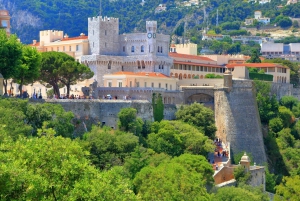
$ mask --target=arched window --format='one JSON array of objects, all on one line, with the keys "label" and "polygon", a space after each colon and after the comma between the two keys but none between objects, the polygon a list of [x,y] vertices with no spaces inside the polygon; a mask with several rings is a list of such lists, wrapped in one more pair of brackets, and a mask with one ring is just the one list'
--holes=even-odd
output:
[{"label": "arched window", "polygon": [[131,52],[135,52],[135,49],[133,45],[131,48]]},{"label": "arched window", "polygon": [[142,44],[141,48],[141,52],[144,52],[144,46]]}]

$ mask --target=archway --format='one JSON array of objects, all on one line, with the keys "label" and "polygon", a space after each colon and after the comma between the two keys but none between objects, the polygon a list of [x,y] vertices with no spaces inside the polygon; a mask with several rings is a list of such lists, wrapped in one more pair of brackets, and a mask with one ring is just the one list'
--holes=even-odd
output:
[{"label": "archway", "polygon": [[187,103],[190,104],[194,103],[195,102],[205,104],[203,105],[212,109],[214,109],[214,97],[213,97],[210,95],[202,93],[197,93],[199,94],[194,94],[188,97],[187,99]]}]

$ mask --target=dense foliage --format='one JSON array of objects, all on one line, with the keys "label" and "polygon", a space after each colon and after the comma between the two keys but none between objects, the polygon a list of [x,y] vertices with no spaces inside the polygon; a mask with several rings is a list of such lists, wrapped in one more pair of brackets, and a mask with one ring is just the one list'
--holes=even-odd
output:
[{"label": "dense foliage", "polygon": [[[207,153],[213,151],[214,147],[213,142],[196,127],[180,121],[143,122],[141,134],[137,137],[131,128],[136,120],[136,110],[131,108],[123,108],[118,115],[122,124],[121,130],[116,130],[106,127],[93,126],[91,130],[84,135],[82,139],[73,139],[68,127],[74,114],[64,111],[60,105],[48,104],[30,104],[26,100],[10,99],[0,99],[0,108],[1,114],[0,119],[0,200],[7,200],[211,200],[215,195],[212,190],[214,181],[212,165],[207,161]],[[263,192],[253,191],[247,187],[240,187],[250,196],[264,196]],[[238,197],[239,193],[232,193],[232,197]],[[221,193],[217,192],[216,197]]]},{"label": "dense foliage", "polygon": [[[264,140],[267,150],[270,173],[266,171],[266,186],[269,192],[276,192],[277,195],[276,199],[281,200],[297,200],[297,198],[295,187],[299,181],[300,170],[299,165],[300,157],[299,159],[300,136],[299,121],[295,118],[299,118],[299,107],[300,101],[294,97],[290,96],[285,96],[280,99],[280,101],[277,101],[275,96],[271,94],[270,87],[268,83],[260,81],[255,81],[257,92],[257,96],[258,106],[262,123],[264,127],[268,128]],[[280,184],[279,186],[275,187],[273,186]]]}]

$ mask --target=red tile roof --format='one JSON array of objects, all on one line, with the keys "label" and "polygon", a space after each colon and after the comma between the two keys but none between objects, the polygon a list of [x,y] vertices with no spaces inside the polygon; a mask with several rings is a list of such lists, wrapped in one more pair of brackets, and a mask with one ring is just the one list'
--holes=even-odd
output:
[{"label": "red tile roof", "polygon": [[35,44],[29,44],[29,46],[40,46],[40,42],[36,42]]},{"label": "red tile roof", "polygon": [[73,37],[69,38],[70,37],[64,38],[60,41],[65,41],[74,40],[87,39],[88,39],[88,36],[84,35],[80,35],[82,36]]},{"label": "red tile roof", "polygon": [[126,75],[141,76],[155,77],[168,78],[170,77],[168,76],[167,76],[161,73],[153,72],[130,72],[124,71],[121,71],[113,73],[113,75]]},{"label": "red tile roof", "polygon": [[[61,41],[66,41],[75,40],[79,40],[88,39],[88,36],[82,35],[80,36],[74,37],[70,37],[69,39],[69,37],[61,39]],[[36,44],[29,44],[29,46],[39,46],[40,44],[40,42],[36,42]]]},{"label": "red tile roof", "polygon": [[184,54],[169,52],[169,56],[173,58],[177,58],[190,59],[195,59],[201,61],[199,60],[212,61],[214,62],[215,61],[211,59],[203,56],[193,55]]},{"label": "red tile roof", "polygon": [[196,62],[186,62],[174,60],[174,62],[173,60],[174,64],[180,64],[189,65],[202,66],[211,67],[222,68],[223,66],[212,64],[194,63]]},{"label": "red tile roof", "polygon": [[237,64],[231,63],[233,64],[227,64],[226,66],[227,68],[242,67],[258,68],[276,67],[286,68],[288,68],[279,64],[273,63],[249,63]]}]

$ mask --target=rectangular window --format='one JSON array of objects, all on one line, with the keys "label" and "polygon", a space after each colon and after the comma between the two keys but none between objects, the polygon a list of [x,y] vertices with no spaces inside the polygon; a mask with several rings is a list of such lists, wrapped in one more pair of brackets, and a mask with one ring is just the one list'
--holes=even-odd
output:
[{"label": "rectangular window", "polygon": [[125,46],[123,46],[123,52],[125,52]]},{"label": "rectangular window", "polygon": [[144,86],[146,89],[147,86],[147,82],[144,82]]},{"label": "rectangular window", "polygon": [[170,85],[170,90],[172,90],[172,85]]},{"label": "rectangular window", "polygon": [[108,81],[108,87],[112,87],[112,82],[110,81]]},{"label": "rectangular window", "polygon": [[79,51],[79,45],[76,45],[76,51]]},{"label": "rectangular window", "polygon": [[132,87],[132,81],[130,81],[130,87]]},{"label": "rectangular window", "polygon": [[165,84],[165,88],[167,91],[168,88],[168,84]]},{"label": "rectangular window", "polygon": [[105,29],[105,35],[107,35],[107,31]]},{"label": "rectangular window", "polygon": [[119,81],[118,83],[118,87],[122,87],[122,81]]},{"label": "rectangular window", "polygon": [[72,51],[71,46],[69,46],[69,51]]},{"label": "rectangular window", "polygon": [[152,81],[151,86],[153,89],[154,87],[154,83]]},{"label": "rectangular window", "polygon": [[159,83],[159,88],[161,88],[161,83]]},{"label": "rectangular window", "polygon": [[136,82],[136,87],[139,87],[139,82]]},{"label": "rectangular window", "polygon": [[3,20],[1,21],[1,25],[3,28],[7,28],[8,26],[8,21],[7,20]]}]

